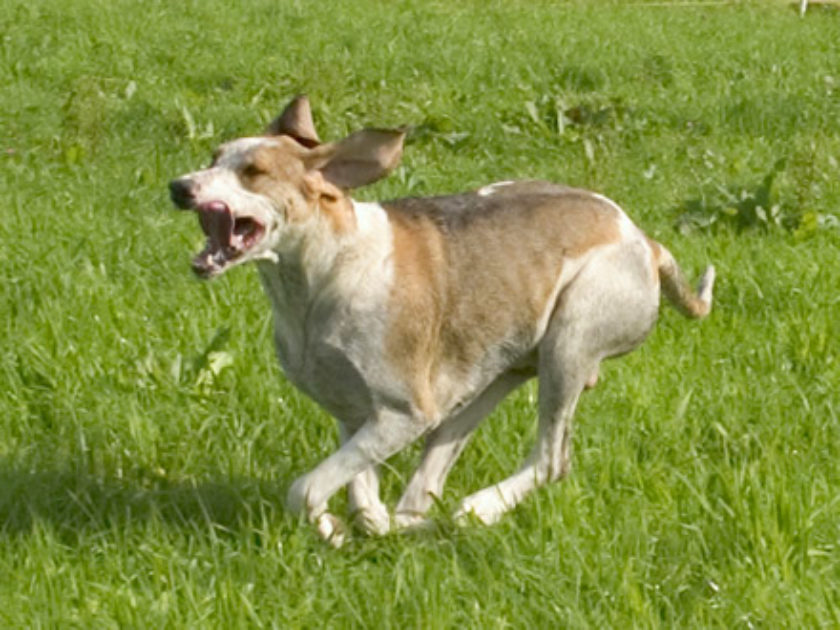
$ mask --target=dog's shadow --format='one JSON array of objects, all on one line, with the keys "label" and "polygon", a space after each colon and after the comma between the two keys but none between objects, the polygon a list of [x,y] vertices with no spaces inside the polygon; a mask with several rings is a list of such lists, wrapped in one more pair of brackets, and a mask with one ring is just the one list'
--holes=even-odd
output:
[{"label": "dog's shadow", "polygon": [[197,532],[225,532],[233,535],[291,518],[284,512],[281,488],[279,482],[248,479],[227,479],[173,480],[152,471],[135,470],[121,478],[100,476],[87,472],[83,466],[68,465],[51,469],[28,467],[19,461],[0,459],[0,536],[11,537],[30,533],[40,524],[46,524],[69,542],[85,535],[135,527],[140,523],[155,521],[167,526]]}]

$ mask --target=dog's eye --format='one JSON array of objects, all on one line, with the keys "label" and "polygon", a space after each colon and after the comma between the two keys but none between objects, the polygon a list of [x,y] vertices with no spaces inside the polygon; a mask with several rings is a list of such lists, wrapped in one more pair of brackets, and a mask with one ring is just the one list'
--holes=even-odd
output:
[{"label": "dog's eye", "polygon": [[256,164],[250,163],[245,166],[242,170],[242,174],[247,177],[253,178],[262,175],[263,175],[267,172]]}]

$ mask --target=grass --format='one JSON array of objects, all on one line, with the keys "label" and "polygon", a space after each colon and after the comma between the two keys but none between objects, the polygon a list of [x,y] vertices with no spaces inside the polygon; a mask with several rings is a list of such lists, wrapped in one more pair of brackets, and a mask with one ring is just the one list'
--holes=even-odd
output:
[{"label": "grass", "polygon": [[[332,4],[255,0],[235,8],[223,2],[5,0],[0,18],[0,516],[0,625],[11,628],[464,627],[840,627],[840,425],[838,413],[840,314],[839,218],[840,14],[826,7],[804,17],[780,3],[508,2],[340,2]],[[534,495],[496,527],[457,529],[445,518],[459,497],[514,471],[534,436],[533,386],[513,395],[480,430],[454,471],[437,513],[439,530],[421,535],[356,538],[340,552],[328,549],[309,527],[282,511],[287,484],[335,447],[333,421],[286,383],[272,355],[269,310],[253,270],[238,269],[209,284],[193,279],[187,264],[201,237],[193,221],[170,210],[165,182],[203,162],[219,140],[256,132],[300,90],[309,93],[322,137],[335,138],[362,125],[413,125],[403,164],[391,178],[358,194],[366,199],[462,190],[509,177],[542,177],[596,189],[619,201],[648,233],[666,243],[689,271],[714,261],[720,274],[716,311],[703,323],[687,322],[665,307],[658,328],[641,350],[605,367],[601,383],[580,404],[571,478]],[[417,455],[399,454],[384,475],[384,494],[393,503]]]}]

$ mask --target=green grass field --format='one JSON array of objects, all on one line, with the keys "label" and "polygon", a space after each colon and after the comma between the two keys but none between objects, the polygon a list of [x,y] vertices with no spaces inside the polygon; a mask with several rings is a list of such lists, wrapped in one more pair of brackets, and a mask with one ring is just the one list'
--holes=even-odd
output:
[{"label": "green grass field", "polygon": [[[250,1],[2,0],[0,17],[0,628],[840,628],[840,165],[840,11],[814,5],[803,19],[785,3],[505,2]],[[194,278],[187,263],[203,239],[194,218],[171,211],[165,183],[205,162],[218,141],[256,132],[297,92],[308,92],[322,137],[335,138],[362,126],[413,125],[401,168],[387,180],[357,194],[364,199],[459,191],[502,179],[536,176],[594,189],[616,199],[649,234],[667,244],[692,276],[712,261],[719,271],[715,310],[707,321],[689,322],[665,306],[658,327],[641,350],[604,366],[601,383],[578,406],[572,476],[532,496],[494,528],[456,528],[447,517],[459,498],[514,471],[536,432],[533,385],[515,394],[483,425],[456,467],[435,514],[436,531],[374,539],[357,536],[337,552],[282,509],[286,486],[336,447],[334,422],[286,383],[272,353],[269,308],[253,269],[239,268],[208,284]],[[383,493],[393,504],[417,457],[417,450],[398,455],[384,472]]]}]

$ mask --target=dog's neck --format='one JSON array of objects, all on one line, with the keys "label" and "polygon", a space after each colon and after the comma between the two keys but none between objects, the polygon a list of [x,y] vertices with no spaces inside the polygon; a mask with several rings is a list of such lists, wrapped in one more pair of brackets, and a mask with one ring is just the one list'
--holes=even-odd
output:
[{"label": "dog's neck", "polygon": [[350,232],[337,233],[323,217],[316,216],[310,221],[292,231],[274,251],[276,259],[258,260],[257,264],[267,292],[271,298],[276,312],[300,320],[304,319],[316,303],[323,306],[335,301],[345,304],[373,290],[383,287],[385,276],[390,277],[390,261],[392,246],[392,237],[386,213],[379,204],[351,201],[356,223]]}]

